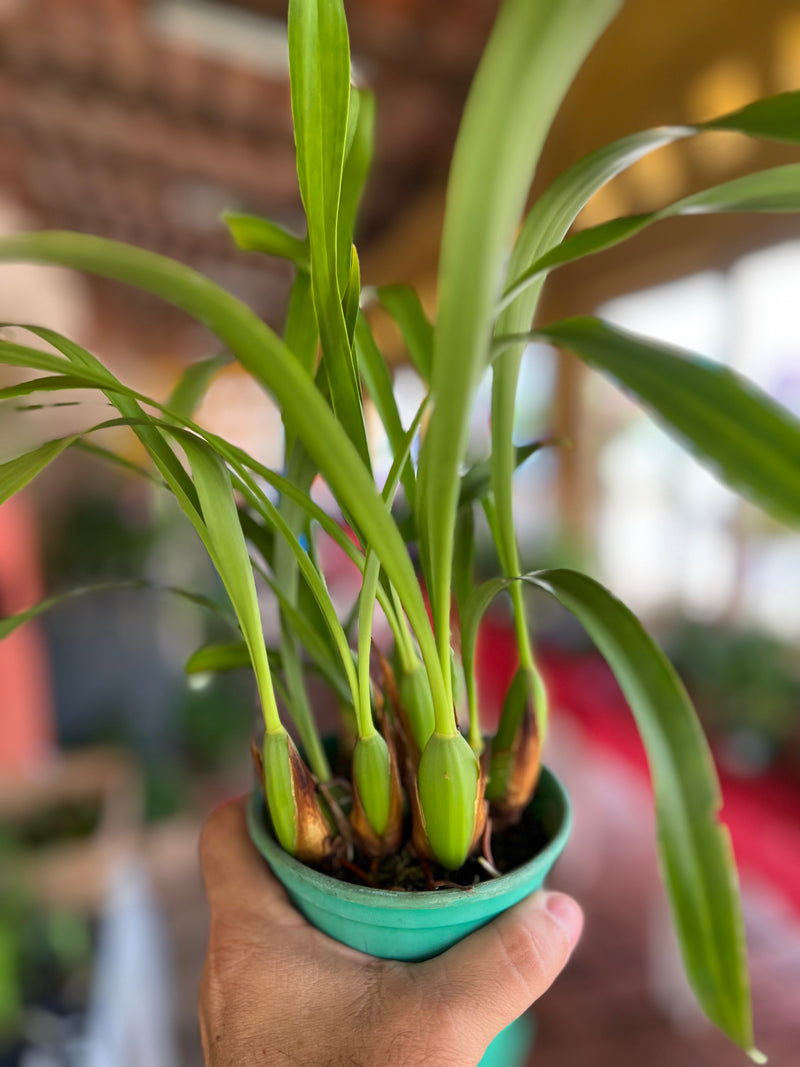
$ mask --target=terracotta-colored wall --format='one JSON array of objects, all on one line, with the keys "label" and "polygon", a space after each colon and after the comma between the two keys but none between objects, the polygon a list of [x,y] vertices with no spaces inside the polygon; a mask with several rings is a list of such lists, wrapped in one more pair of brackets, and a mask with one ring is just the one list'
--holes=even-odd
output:
[{"label": "terracotta-colored wall", "polygon": [[[0,642],[0,774],[32,771],[49,756],[53,741],[53,722],[49,668],[42,636],[35,623],[31,621]],[[12,498],[0,507],[0,615],[10,615],[26,609],[42,598],[36,523],[22,496]]]}]

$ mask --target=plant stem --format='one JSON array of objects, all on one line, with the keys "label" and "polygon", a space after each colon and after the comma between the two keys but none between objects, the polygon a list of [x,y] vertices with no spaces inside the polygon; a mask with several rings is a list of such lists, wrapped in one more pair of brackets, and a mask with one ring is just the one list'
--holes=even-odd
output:
[{"label": "plant stem", "polygon": [[394,586],[390,584],[390,594],[394,605],[396,616],[396,628],[393,626],[393,634],[401,666],[405,673],[409,673],[419,665],[419,661],[405,614],[399,598]]},{"label": "plant stem", "polygon": [[380,561],[370,549],[367,554],[359,605],[358,640],[358,664],[359,698],[355,709],[359,739],[366,739],[376,732],[371,712],[370,677],[370,654],[375,597],[380,574]]},{"label": "plant stem", "polygon": [[[536,670],[527,623],[522,584],[516,581],[510,588],[514,617],[514,621],[520,661],[520,665],[529,670]],[[513,569],[513,574],[519,573],[519,563],[517,559]]]},{"label": "plant stem", "polygon": [[474,670],[464,671],[469,717],[469,744],[476,756],[480,756],[485,746],[481,732],[477,699],[477,690]]},{"label": "plant stem", "polygon": [[297,649],[297,642],[289,625],[282,620],[282,641],[281,648],[284,674],[286,682],[290,713],[298,731],[306,759],[314,775],[322,782],[328,782],[332,777],[331,768],[323,747],[308,697]]},{"label": "plant stem", "polygon": [[[309,700],[296,637],[282,607],[281,612],[281,647],[285,677],[290,698],[288,709],[297,728],[311,769],[320,781],[326,782],[333,776],[323,746]],[[276,538],[272,570],[275,582],[282,589],[290,603],[296,607],[299,567],[285,538]],[[308,492],[317,470],[300,442],[295,441],[290,449],[286,469],[286,477],[302,491]],[[305,514],[298,504],[282,495],[278,509],[293,534],[299,533],[305,522]],[[289,427],[284,426],[288,438]]]}]

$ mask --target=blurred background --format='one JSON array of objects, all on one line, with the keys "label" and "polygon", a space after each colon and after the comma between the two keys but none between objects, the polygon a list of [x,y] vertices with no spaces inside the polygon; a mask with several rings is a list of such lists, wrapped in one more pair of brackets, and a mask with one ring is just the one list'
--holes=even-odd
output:
[{"label": "blurred background", "polygon": [[[212,805],[249,787],[254,690],[245,672],[186,681],[186,658],[218,631],[196,606],[149,588],[110,588],[70,600],[0,642],[0,1065],[187,1066],[201,1061],[194,1009],[207,925],[195,854],[199,826]],[[717,758],[744,894],[759,1044],[777,1065],[797,1063],[794,995],[800,978],[800,537],[737,499],[687,457],[622,394],[564,354],[537,346],[526,354],[517,412],[519,441],[553,433],[572,442],[534,457],[516,476],[519,535],[526,565],[579,564],[622,596],[666,646],[694,697]],[[0,232],[63,227],[126,240],[182,259],[230,288],[279,329],[292,276],[279,261],[236,252],[218,218],[225,207],[261,213],[302,231],[290,119],[284,0],[0,0]],[[745,1059],[703,1023],[682,978],[657,874],[647,769],[628,711],[607,670],[566,617],[534,598],[531,608],[555,710],[548,760],[566,779],[576,804],[576,832],[555,880],[584,901],[587,932],[565,976],[538,1006],[537,1065],[742,1064]],[[590,312],[728,364],[800,415],[800,218],[731,216],[663,222],[619,248],[556,273],[545,288],[541,318]],[[377,155],[357,239],[366,283],[410,282],[435,309],[435,271],[448,163],[463,101],[497,5],[490,0],[349,0],[355,75],[378,95]],[[631,0],[588,61],[561,110],[537,174],[537,189],[586,152],[615,137],[653,125],[702,120],[771,93],[800,87],[800,13],[792,0],[696,0]],[[67,588],[126,580],[218,591],[202,552],[166,500],[147,482],[72,448],[21,496],[0,507],[0,618]],[[62,270],[1,266],[0,319],[55,327],[102,356],[129,385],[162,398],[190,361],[215,352],[214,340],[178,313],[131,290]],[[751,169],[797,160],[790,149],[715,134],[660,150],[614,181],[585,208],[579,225],[646,210]],[[279,468],[282,450],[280,417],[258,388],[231,366],[218,376],[199,419]],[[0,463],[39,442],[98,421],[99,400],[86,397],[73,406],[0,404]],[[493,715],[515,665],[509,622],[501,605],[485,626],[480,645],[484,709]],[[422,388],[390,323],[375,317],[375,333],[393,361],[400,412],[413,411]],[[476,460],[488,450],[489,383],[479,396],[470,447]],[[374,456],[389,465],[378,419],[370,419]],[[332,561],[331,581],[346,598],[351,577]]]}]

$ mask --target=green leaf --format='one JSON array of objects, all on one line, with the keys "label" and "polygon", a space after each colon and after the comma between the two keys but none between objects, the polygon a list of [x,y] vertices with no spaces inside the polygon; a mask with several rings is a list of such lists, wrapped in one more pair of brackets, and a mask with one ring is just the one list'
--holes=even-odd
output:
[{"label": "green leaf", "polygon": [[[760,100],[722,116],[694,125],[667,126],[638,132],[595,150],[575,163],[555,179],[534,205],[526,219],[509,266],[508,277],[514,279],[529,269],[532,263],[558,245],[582,208],[603,185],[654,150],[674,142],[711,131],[728,130],[756,138],[800,144],[800,91],[796,90]],[[500,321],[497,332],[506,333],[527,328],[530,324],[535,306],[535,298],[523,308],[522,321]]]},{"label": "green leaf", "polygon": [[[326,626],[332,627],[334,638],[334,654],[348,647],[324,587],[324,580],[321,586],[316,571],[283,518],[276,522],[276,510],[245,472],[248,466],[277,487],[292,504],[317,519],[345,550],[362,570],[365,566],[365,559],[354,547],[343,530],[299,489],[296,482],[288,482],[251,458],[242,450],[234,448],[219,438],[177,415],[172,416],[202,438],[210,448],[231,463],[244,483],[243,488],[258,511],[273,525],[278,525],[283,535],[280,545],[288,545],[290,559],[299,556],[304,577],[311,581],[316,601],[320,605]],[[330,669],[329,658],[324,651],[325,641],[319,642],[314,635],[308,612],[301,616],[287,596],[282,584],[273,582],[264,576],[279,598],[283,612],[291,610],[291,624],[317,661],[323,673],[337,690],[342,691],[341,675]],[[163,443],[160,433],[165,431],[179,439],[189,449],[202,442],[165,421],[145,415],[141,408],[135,406],[140,416],[112,420],[92,428],[88,432],[120,425],[132,426],[138,433],[156,437]],[[225,561],[220,557],[218,543],[208,530],[203,516],[181,495],[180,488],[167,477],[167,482],[194,524],[230,592],[232,586],[226,578]],[[265,558],[271,562],[275,544],[249,515],[236,516],[243,531],[252,537]],[[135,396],[156,407],[161,406],[150,399],[125,388],[107,372],[95,375],[121,411],[125,405],[116,393]],[[72,353],[84,363],[91,365],[95,357],[51,331],[46,331],[49,342]],[[39,363],[42,353],[13,345],[13,358],[19,361]],[[310,756],[312,739],[309,724],[297,721]],[[385,594],[379,591],[379,598],[388,616],[392,619],[392,607]],[[319,777],[327,777],[322,772],[325,760],[321,757],[315,763],[315,770]],[[225,546],[236,548],[235,541],[226,540],[223,528],[217,535]],[[63,358],[44,355],[46,359],[70,366]],[[233,602],[238,606],[248,604],[245,597]],[[403,455],[405,461],[410,441]],[[345,688],[345,699],[351,699]],[[352,681],[355,677],[350,663]],[[91,378],[91,371],[84,372]]]},{"label": "green leaf", "polygon": [[555,268],[618,245],[656,222],[675,216],[717,213],[772,213],[795,212],[800,210],[800,164],[792,164],[762,171],[729,181],[683,198],[660,210],[636,216],[617,218],[573,234],[538,259],[509,285],[504,294],[503,304],[510,302],[534,281]]},{"label": "green leaf", "polygon": [[[209,644],[197,649],[189,658],[184,666],[184,670],[187,675],[224,672],[252,667],[246,643],[242,641],[228,644]],[[317,664],[320,676],[329,683],[341,699],[349,701],[349,690],[341,672],[335,669],[335,662],[331,676]],[[270,648],[267,653],[271,669],[274,673],[280,671],[282,667],[281,653],[277,650]],[[326,666],[331,666],[331,662],[326,662]]]},{"label": "green leaf", "polygon": [[377,288],[377,296],[382,306],[395,321],[400,330],[409,355],[417,370],[425,383],[430,384],[432,367],[434,331],[427,317],[417,294],[409,285],[391,285]]},{"label": "green leaf", "polygon": [[[648,153],[673,139],[673,128],[662,128],[632,135],[596,150],[570,167],[553,181],[529,211],[514,247],[508,270],[508,278],[517,278],[539,257],[558,244],[592,195],[612,178]],[[491,526],[493,539],[506,574],[513,575],[520,570],[513,514],[512,479],[514,464],[513,432],[519,374],[524,343],[510,346],[493,362],[492,377],[491,424],[492,428],[491,481],[494,503]],[[531,285],[517,294],[501,311],[495,327],[495,335],[509,335],[528,330],[532,322],[545,276],[541,274],[532,279]],[[515,611],[518,628],[524,628],[526,622],[516,600]]]},{"label": "green leaf", "polygon": [[[236,669],[252,667],[247,645],[244,641],[234,643],[206,645],[195,651],[189,658],[184,667],[185,673],[189,675],[207,673],[225,672]],[[269,652],[269,658],[274,670],[273,653]]]},{"label": "green leaf", "polygon": [[[128,422],[150,455],[157,469],[167,483],[207,549],[209,545],[206,530],[200,515],[194,486],[161,433],[153,427],[152,423],[140,405],[139,400],[158,407],[153,401],[123,386],[90,352],[53,330],[32,326],[24,326],[28,331],[44,340],[66,356],[71,369],[78,366],[82,375],[95,377],[106,396]],[[31,351],[22,349],[22,353],[29,366],[37,366]],[[9,346],[3,345],[3,358],[7,361],[19,358],[16,353],[9,354]],[[41,358],[36,356],[41,367]]]},{"label": "green leaf", "polygon": [[[385,361],[375,341],[368,323],[363,314],[359,313],[355,333],[355,341],[359,367],[368,391],[380,418],[390,444],[393,456],[402,446],[404,431],[394,395],[392,379]],[[411,464],[407,463],[402,469],[401,480],[409,506],[413,509],[416,497],[416,482],[415,473]]]},{"label": "green leaf", "polygon": [[73,435],[48,442],[0,465],[0,505],[23,488],[44,468],[74,442],[77,438]]},{"label": "green leaf", "polygon": [[800,90],[794,90],[756,101],[727,114],[697,125],[693,130],[725,130],[737,132],[756,138],[796,144],[800,144]]},{"label": "green leaf", "polygon": [[193,415],[202,402],[212,382],[219,371],[232,362],[232,356],[226,352],[195,362],[185,370],[168,397],[165,406],[171,411],[187,418]]},{"label": "green leaf", "polygon": [[[240,476],[253,495],[252,499],[258,499],[260,511],[264,518],[273,525],[276,531],[289,547],[303,577],[313,594],[343,665],[351,690],[354,707],[358,707],[358,684],[351,650],[327,588],[324,577],[303,547],[279,510],[262,494],[258,494],[256,484],[239,470]],[[280,581],[275,581],[272,588],[280,588]],[[287,599],[281,599],[282,608],[287,603]]]},{"label": "green leaf", "polygon": [[771,514],[794,524],[800,522],[800,421],[742,377],[727,368],[699,357],[628,333],[592,318],[578,317],[550,325],[530,335],[569,350],[590,366],[602,371],[645,404],[676,437],[723,480]]},{"label": "green leaf", "polygon": [[[112,399],[112,403],[120,410],[134,410],[137,414],[105,422],[86,430],[85,434],[117,426],[129,426],[143,437],[154,441],[154,431],[171,430],[171,423],[148,416],[138,404],[131,407],[122,403],[120,398],[137,400],[166,412],[166,406],[125,386],[112,376],[87,352],[53,331],[24,326],[55,346],[77,355],[81,353],[86,366],[79,375],[69,373],[53,377],[48,387],[70,389],[76,386],[102,388]],[[309,517],[321,523],[328,534],[363,567],[363,559],[339,526],[298,487],[296,482],[290,482],[256,461],[243,450],[234,447],[177,413],[167,412],[174,421],[202,437],[228,461],[244,465],[262,477],[307,513]],[[0,356],[6,363],[38,369],[72,369],[73,363],[58,356],[0,340]],[[148,471],[126,461],[114,453],[82,440],[83,434],[74,439],[76,445],[156,481]],[[253,528],[244,526],[250,518],[241,516],[243,525],[267,560],[272,561],[272,543],[264,543]],[[178,463],[177,470],[183,482],[178,489],[187,494],[195,493],[192,484]],[[175,486],[168,480],[169,487],[175,491]]]},{"label": "green leaf", "polygon": [[234,499],[232,483],[226,465],[205,442],[183,431],[173,430],[190,463],[204,522],[207,530],[212,558],[230,598],[240,624],[253,664],[268,730],[279,728],[279,718],[269,668],[254,578]]},{"label": "green leaf", "polygon": [[283,334],[285,343],[309,376],[314,375],[319,337],[312,295],[310,276],[306,271],[298,271],[292,287]]},{"label": "green leaf", "polygon": [[475,547],[474,509],[470,502],[459,507],[454,541],[453,590],[456,604],[460,613],[467,601],[473,586]]},{"label": "green leaf", "polygon": [[366,467],[370,466],[359,383],[341,303],[350,270],[349,243],[346,258],[340,255],[338,236],[339,205],[350,109],[350,61],[347,25],[341,0],[289,0],[289,43],[291,94],[299,184],[308,223],[312,290],[334,411],[360,455]]},{"label": "green leaf", "polygon": [[[417,507],[422,554],[426,567],[441,667],[449,687],[449,625],[452,543],[459,486],[459,468],[467,445],[468,419],[477,386],[488,359],[489,344],[505,265],[525,203],[538,156],[555,113],[583,59],[620,6],[615,0],[561,0],[556,4],[535,4],[525,0],[508,0],[502,5],[470,92],[458,136],[450,174],[439,271],[440,302],[435,333],[432,384],[434,408],[420,454]],[[535,107],[520,106],[523,101],[535,102]]]},{"label": "green leaf", "polygon": [[676,672],[630,611],[596,581],[569,570],[552,570],[530,575],[525,578],[550,593],[578,618],[610,666],[630,706],[648,756],[655,801],[661,869],[669,897],[688,978],[707,1016],[743,1049],[754,1052],[744,933],[735,865],[727,829],[717,821],[722,802],[712,758],[693,707]]},{"label": "green leaf", "polygon": [[676,215],[715,213],[774,213],[795,212],[800,210],[800,164],[791,164],[763,170],[734,179],[685,197],[658,212],[658,216],[664,218]]},{"label": "green leaf", "polygon": [[24,611],[0,618],[0,641],[25,623],[73,599],[105,592],[126,589],[143,589],[175,595],[209,611],[229,625],[236,628],[236,620],[224,607],[206,596],[178,587],[160,585],[142,580],[121,580],[98,583],[87,586],[76,587],[66,592],[46,598]]},{"label": "green leaf", "polygon": [[[298,270],[290,294],[283,335],[286,346],[310,378],[314,375],[316,365],[319,342],[319,334],[313,300],[310,275],[306,271]],[[297,447],[295,427],[286,411],[282,410],[281,415],[284,426],[285,454],[291,460],[293,449]]]},{"label": "green leaf", "polygon": [[[368,547],[359,602],[358,625],[358,666],[360,700],[357,706],[358,730],[360,739],[368,738],[374,731],[369,693],[369,664],[374,608],[380,576],[380,560],[373,550]],[[381,495],[390,507],[399,484],[400,474],[408,460],[411,448],[429,401],[429,393],[423,400],[395,456]]]},{"label": "green leaf", "polygon": [[309,227],[309,239],[312,250],[322,256],[335,280],[336,274],[336,234],[349,111],[350,85],[350,62],[348,32],[343,6],[339,0],[290,0],[288,20],[292,110],[294,123],[298,178]]},{"label": "green leaf", "polygon": [[166,483],[151,471],[106,448],[99,446],[84,439],[78,439],[73,447],[119,467],[140,477],[147,479],[160,488],[166,488]]},{"label": "green leaf", "polygon": [[359,204],[372,162],[374,146],[375,100],[371,91],[350,87],[350,113],[348,123],[348,145],[343,169],[338,220],[339,257],[345,261],[354,238],[355,223]]},{"label": "green leaf", "polygon": [[427,393],[423,398],[408,428],[404,433],[393,454],[393,460],[382,491],[382,497],[390,508],[399,485],[401,473],[409,461],[412,445],[419,431],[422,420],[428,408],[431,393]]},{"label": "green leaf", "polygon": [[[161,435],[152,428],[151,422],[136,401],[155,402],[123,386],[88,352],[54,331],[32,326],[22,326],[68,355],[67,359],[24,346],[0,340],[0,357],[5,363],[34,369],[64,371],[64,389],[74,388],[75,382],[80,380],[82,385],[102,389],[117,409],[129,416],[129,422],[151,455],[157,468],[170,486],[200,535],[202,540],[205,533],[197,508],[194,487]],[[90,429],[87,434],[114,424],[106,423]],[[81,368],[78,374],[74,372],[75,364]],[[58,388],[54,381],[49,388]]]},{"label": "green leaf", "polygon": [[350,686],[340,663],[340,657],[327,629],[319,629],[309,616],[300,610],[286,595],[278,584],[264,572],[260,572],[263,579],[278,601],[282,612],[296,637],[315,664],[323,678],[328,682],[344,703],[350,704],[352,699]]},{"label": "green leaf", "polygon": [[[41,381],[47,383],[45,388],[49,391],[59,388],[102,388],[115,383],[115,379],[101,367],[83,367],[78,372],[71,360],[48,352],[0,339],[0,354],[5,365],[25,367],[29,369],[49,371],[53,372],[52,377],[35,379],[31,384],[31,392],[35,391],[34,386]],[[37,328],[24,325],[20,327],[43,336]],[[59,387],[56,383],[57,378],[64,380],[64,385]]]},{"label": "green leaf", "polygon": [[246,539],[259,553],[269,567],[274,570],[274,563],[276,542],[274,530],[270,529],[258,522],[246,507],[240,507],[238,511],[241,528]]},{"label": "green leaf", "polygon": [[343,308],[349,343],[353,344],[354,333],[359,312],[361,290],[360,279],[360,265],[355,245],[351,245],[351,264],[348,283],[343,298]]},{"label": "green leaf", "polygon": [[[342,528],[305,493],[297,485],[261,464],[243,450],[230,445],[191,421],[174,415],[181,426],[201,436],[227,460],[253,471],[288,498],[312,519],[318,523],[360,569],[364,568],[364,559]],[[72,438],[73,445],[151,480],[157,484],[175,490],[172,481],[162,482],[149,471],[124,459],[113,452],[84,440],[85,435],[127,425],[144,436],[153,432],[174,429],[172,423],[148,415],[138,407],[139,414],[103,422]],[[133,398],[158,408],[166,409],[151,398],[126,387],[114,379],[87,371],[78,376],[64,375],[53,379],[49,389],[58,388],[57,381],[63,381],[62,389],[72,389],[78,381],[81,388],[89,387],[102,388],[111,397]],[[0,341],[0,355],[6,362],[18,365],[71,367],[68,361],[41,351]],[[270,531],[257,530],[251,516],[241,515],[240,520],[244,530],[268,562],[272,562],[273,539],[265,540]],[[192,483],[178,465],[185,484],[181,489],[194,493]],[[61,451],[56,447],[62,439],[46,443],[43,449],[54,447],[54,459]],[[50,342],[56,344],[66,344],[66,340],[50,332]]]},{"label": "green leaf", "polygon": [[[88,387],[94,387],[97,383],[77,375],[60,375],[41,377],[22,382],[0,389],[0,401],[16,398],[42,392],[50,392],[71,389],[82,389]],[[23,410],[30,410],[29,406]]]},{"label": "green leaf", "polygon": [[[459,625],[474,585],[475,535],[474,505],[470,502],[460,505],[457,513],[454,543],[453,574],[453,593],[459,617]],[[477,688],[473,660],[466,661],[462,651],[461,661],[464,672],[469,719],[469,737],[470,747],[478,754],[483,750],[483,744],[481,736],[477,702]]]},{"label": "green leaf", "polygon": [[[734,130],[750,136],[800,144],[800,92],[794,91],[748,105],[729,114],[695,126],[662,127],[633,134],[596,150],[574,164],[554,180],[534,205],[524,223],[509,265],[508,278],[517,279],[538,259],[557,247],[582,208],[603,185],[654,149],[708,130]],[[513,417],[522,348],[521,344],[507,350],[493,366],[492,419],[493,434],[492,478],[496,507],[496,543],[502,556],[510,561],[509,573],[517,573],[518,567],[510,493]],[[541,273],[531,279],[531,285],[505,308],[496,325],[496,334],[513,334],[530,328],[545,275]],[[509,285],[506,290],[507,299],[512,290]]]},{"label": "green leaf", "polygon": [[308,272],[310,266],[308,240],[297,236],[281,225],[272,221],[252,215],[227,211],[221,216],[239,250],[262,253],[291,261],[302,271]]},{"label": "green leaf", "polygon": [[[490,461],[486,460],[475,464],[463,473],[461,480],[461,487],[459,497],[459,509],[467,504],[484,499],[489,493],[491,489],[491,476]],[[566,438],[548,438],[515,448],[513,462],[514,470],[518,469],[528,458],[544,448],[554,446],[561,446],[568,447],[569,443]]]},{"label": "green leaf", "polygon": [[[354,517],[364,538],[375,549],[388,576],[402,600],[420,646],[436,701],[447,703],[445,685],[423,599],[403,541],[369,471],[313,382],[281,341],[250,309],[204,276],[168,258],[105,239],[70,233],[44,232],[0,238],[0,261],[17,260],[69,266],[132,284],[179,307],[207,326],[257,380],[265,385],[293,421],[304,444],[343,508]],[[189,481],[179,463],[176,471],[170,471],[171,476]]]}]

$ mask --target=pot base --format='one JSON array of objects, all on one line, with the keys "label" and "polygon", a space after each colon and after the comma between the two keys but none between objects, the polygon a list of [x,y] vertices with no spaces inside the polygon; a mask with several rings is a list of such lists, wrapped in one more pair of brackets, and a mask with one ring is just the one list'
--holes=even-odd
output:
[{"label": "pot base", "polygon": [[[291,857],[273,838],[260,790],[254,790],[247,808],[247,827],[258,852],[268,861],[276,878],[282,882],[293,903],[311,924],[351,948],[387,959],[417,961],[438,955],[542,886],[543,881],[563,849],[572,824],[570,800],[558,779],[545,767],[529,808],[547,832],[547,844],[530,860],[500,878],[484,882],[470,890],[439,889],[432,892],[404,893],[358,886],[320,873]],[[483,1056],[479,1067],[523,1067],[532,1045],[535,1028],[530,1015],[522,1015],[498,1034]]]},{"label": "pot base", "polygon": [[[260,790],[254,790],[247,808],[248,828],[252,841],[286,889],[294,905],[315,927],[350,947],[378,957],[406,961],[421,961],[438,955],[541,887],[555,860],[565,846],[572,822],[568,796],[558,779],[545,768],[529,809],[546,831],[548,844],[534,856],[511,872],[466,891],[447,889],[408,893],[377,889],[345,883],[306,866],[284,851],[271,834]],[[524,1015],[494,1039],[481,1062],[482,1067],[521,1067],[530,1048],[532,1022]]]}]

